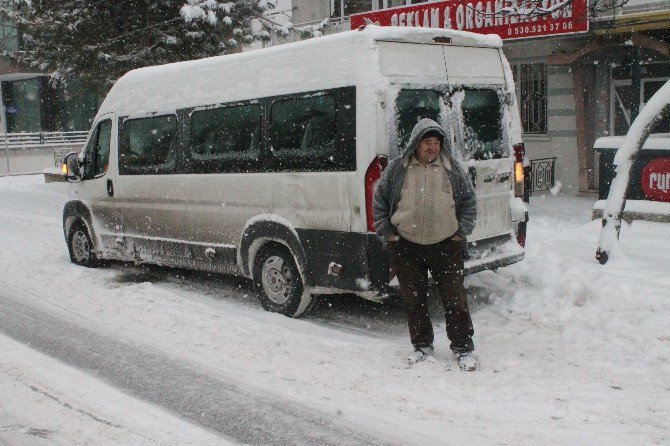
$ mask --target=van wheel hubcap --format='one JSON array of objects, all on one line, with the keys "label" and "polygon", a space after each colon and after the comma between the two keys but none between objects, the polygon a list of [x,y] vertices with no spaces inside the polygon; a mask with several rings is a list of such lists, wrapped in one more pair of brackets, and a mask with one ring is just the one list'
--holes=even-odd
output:
[{"label": "van wheel hubcap", "polygon": [[284,259],[278,256],[270,256],[263,264],[261,278],[263,288],[269,299],[275,304],[282,305],[288,301],[294,287],[294,284],[291,271]]},{"label": "van wheel hubcap", "polygon": [[77,230],[73,235],[72,240],[72,247],[74,256],[76,260],[80,262],[84,262],[88,260],[90,255],[89,244],[88,239],[85,233],[81,230]]}]

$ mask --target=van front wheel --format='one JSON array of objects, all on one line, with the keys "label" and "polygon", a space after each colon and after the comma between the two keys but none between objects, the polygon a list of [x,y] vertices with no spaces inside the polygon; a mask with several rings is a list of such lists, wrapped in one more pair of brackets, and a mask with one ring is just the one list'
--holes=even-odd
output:
[{"label": "van front wheel", "polygon": [[304,285],[299,271],[295,261],[289,250],[283,246],[272,243],[261,248],[255,258],[253,276],[254,288],[262,306],[265,310],[282,314],[291,317],[297,317],[306,312],[311,306],[313,296],[304,290]]},{"label": "van front wheel", "polygon": [[84,224],[80,222],[76,222],[69,231],[68,240],[68,247],[71,261],[76,264],[87,267],[96,267],[98,262],[90,236]]}]

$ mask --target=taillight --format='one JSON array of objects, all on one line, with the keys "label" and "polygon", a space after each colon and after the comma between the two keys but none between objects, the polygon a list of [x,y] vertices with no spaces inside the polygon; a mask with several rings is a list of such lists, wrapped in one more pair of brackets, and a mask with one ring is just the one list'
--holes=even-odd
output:
[{"label": "taillight", "polygon": [[525,155],[525,148],[523,143],[513,146],[515,159],[514,177],[515,179],[515,196],[523,199],[525,198],[524,191],[524,168],[523,164]]},{"label": "taillight", "polygon": [[[515,196],[522,199],[523,201],[528,202],[529,200],[529,195],[525,189],[525,179],[526,169],[524,168],[525,148],[524,144],[522,143],[513,146],[515,159],[514,177],[515,181],[514,185],[515,189]],[[516,234],[519,245],[525,247],[526,241],[527,219],[528,214],[526,213],[524,220],[518,223]]]},{"label": "taillight", "polygon": [[520,246],[525,247],[526,241],[527,222],[520,222],[517,229],[517,233],[516,235],[517,241]]},{"label": "taillight", "polygon": [[383,156],[376,156],[372,161],[366,171],[365,178],[365,194],[366,206],[367,228],[369,232],[375,232],[374,224],[373,203],[374,194],[376,185],[381,177],[382,172],[387,164],[387,158]]}]

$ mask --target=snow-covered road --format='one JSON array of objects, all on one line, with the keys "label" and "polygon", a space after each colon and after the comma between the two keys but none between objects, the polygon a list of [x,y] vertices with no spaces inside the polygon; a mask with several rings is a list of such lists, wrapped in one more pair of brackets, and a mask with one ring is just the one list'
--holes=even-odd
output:
[{"label": "snow-covered road", "polygon": [[[25,305],[22,301],[30,301],[32,297],[10,287],[0,291],[0,332],[34,349],[75,367],[94,373],[96,377],[140,399],[154,403],[197,425],[201,425],[238,443],[259,444],[379,445],[388,443],[337,425],[336,420],[296,403],[287,402],[267,392],[260,393],[245,382],[193,369],[187,363],[153,350],[123,342]],[[122,427],[95,416],[91,416],[95,420],[111,426]]]},{"label": "snow-covered road", "polygon": [[[406,444],[669,444],[670,440],[670,225],[637,222],[622,229],[622,248],[628,257],[602,267],[593,259],[600,225],[589,220],[593,200],[559,195],[532,198],[526,261],[495,273],[487,272],[468,277],[481,371],[469,374],[459,372],[449,354],[437,303],[432,308],[437,335],[436,361],[404,368],[409,345],[401,306],[397,302],[383,305],[334,297],[322,301],[311,315],[299,321],[263,312],[244,281],[179,271],[119,265],[93,270],[70,265],[61,230],[61,211],[67,184],[43,184],[40,177],[0,178],[0,288],[20,288],[20,304],[83,329],[95,336],[136,347],[148,357],[161,357],[201,375],[229,383],[243,383],[245,391],[285,402],[286,407],[310,408],[316,417],[370,437]],[[19,438],[41,441],[41,429],[48,431],[48,444],[84,444],[78,433],[98,444],[129,443],[184,444],[183,438],[203,438],[194,445],[227,441],[197,426],[211,427],[205,421],[177,419],[170,405],[149,398],[153,406],[113,389],[125,387],[104,376],[91,376],[66,365],[28,366],[58,362],[0,335],[0,348],[11,353],[0,361],[0,390],[9,397],[0,400],[0,443],[20,444]],[[56,403],[46,393],[82,410],[71,417],[52,417],[49,408]],[[132,426],[120,442],[114,428],[81,414],[86,412],[117,426]],[[230,406],[230,411],[239,419],[262,420],[260,413]],[[276,430],[277,440],[294,429],[298,439],[307,433],[297,425]],[[39,394],[20,384],[40,381]],[[115,409],[124,398],[128,413]],[[93,379],[104,379],[100,388],[87,382]],[[274,439],[271,426],[258,427]],[[193,391],[211,390],[195,383]],[[72,382],[83,382],[78,391]],[[164,421],[166,430],[156,429]]]}]

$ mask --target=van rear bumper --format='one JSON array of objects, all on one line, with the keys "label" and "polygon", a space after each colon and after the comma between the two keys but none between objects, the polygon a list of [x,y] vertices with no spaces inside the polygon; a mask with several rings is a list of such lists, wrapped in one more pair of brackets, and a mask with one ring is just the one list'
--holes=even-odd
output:
[{"label": "van rear bumper", "polygon": [[486,270],[490,270],[511,265],[520,261],[523,260],[525,254],[522,250],[522,252],[510,254],[504,253],[497,254],[480,259],[465,261],[465,275],[472,274]]},{"label": "van rear bumper", "polygon": [[373,233],[363,233],[305,229],[295,228],[305,253],[307,286],[318,293],[353,293],[372,296],[385,293],[389,277],[389,260],[387,252],[381,240]]},{"label": "van rear bumper", "polygon": [[[493,270],[502,267],[508,266],[523,260],[525,253],[524,248],[517,244],[512,233],[502,235],[485,239],[472,243],[468,243],[468,259],[464,262],[465,270],[465,275],[472,274],[486,270]],[[399,285],[397,280],[394,276],[390,281],[382,287],[384,294],[397,293]],[[388,255],[385,250],[384,255],[387,260],[388,266]]]},{"label": "van rear bumper", "polygon": [[472,274],[482,271],[494,269],[510,265],[520,261],[524,258],[525,251],[523,247],[518,244],[513,233],[509,233],[492,237],[468,244],[468,254],[465,260],[465,275]]},{"label": "van rear bumper", "polygon": [[[359,233],[332,231],[296,229],[307,257],[307,267],[308,287],[318,293],[355,293],[369,299],[378,300],[386,294],[397,292],[397,281],[390,276],[390,258],[386,244],[375,233]],[[468,247],[469,258],[465,261],[465,274],[471,274],[486,270],[507,266],[520,261],[524,258],[524,249],[516,243],[513,234],[509,233],[471,243]],[[336,275],[331,265],[338,266]]]}]

